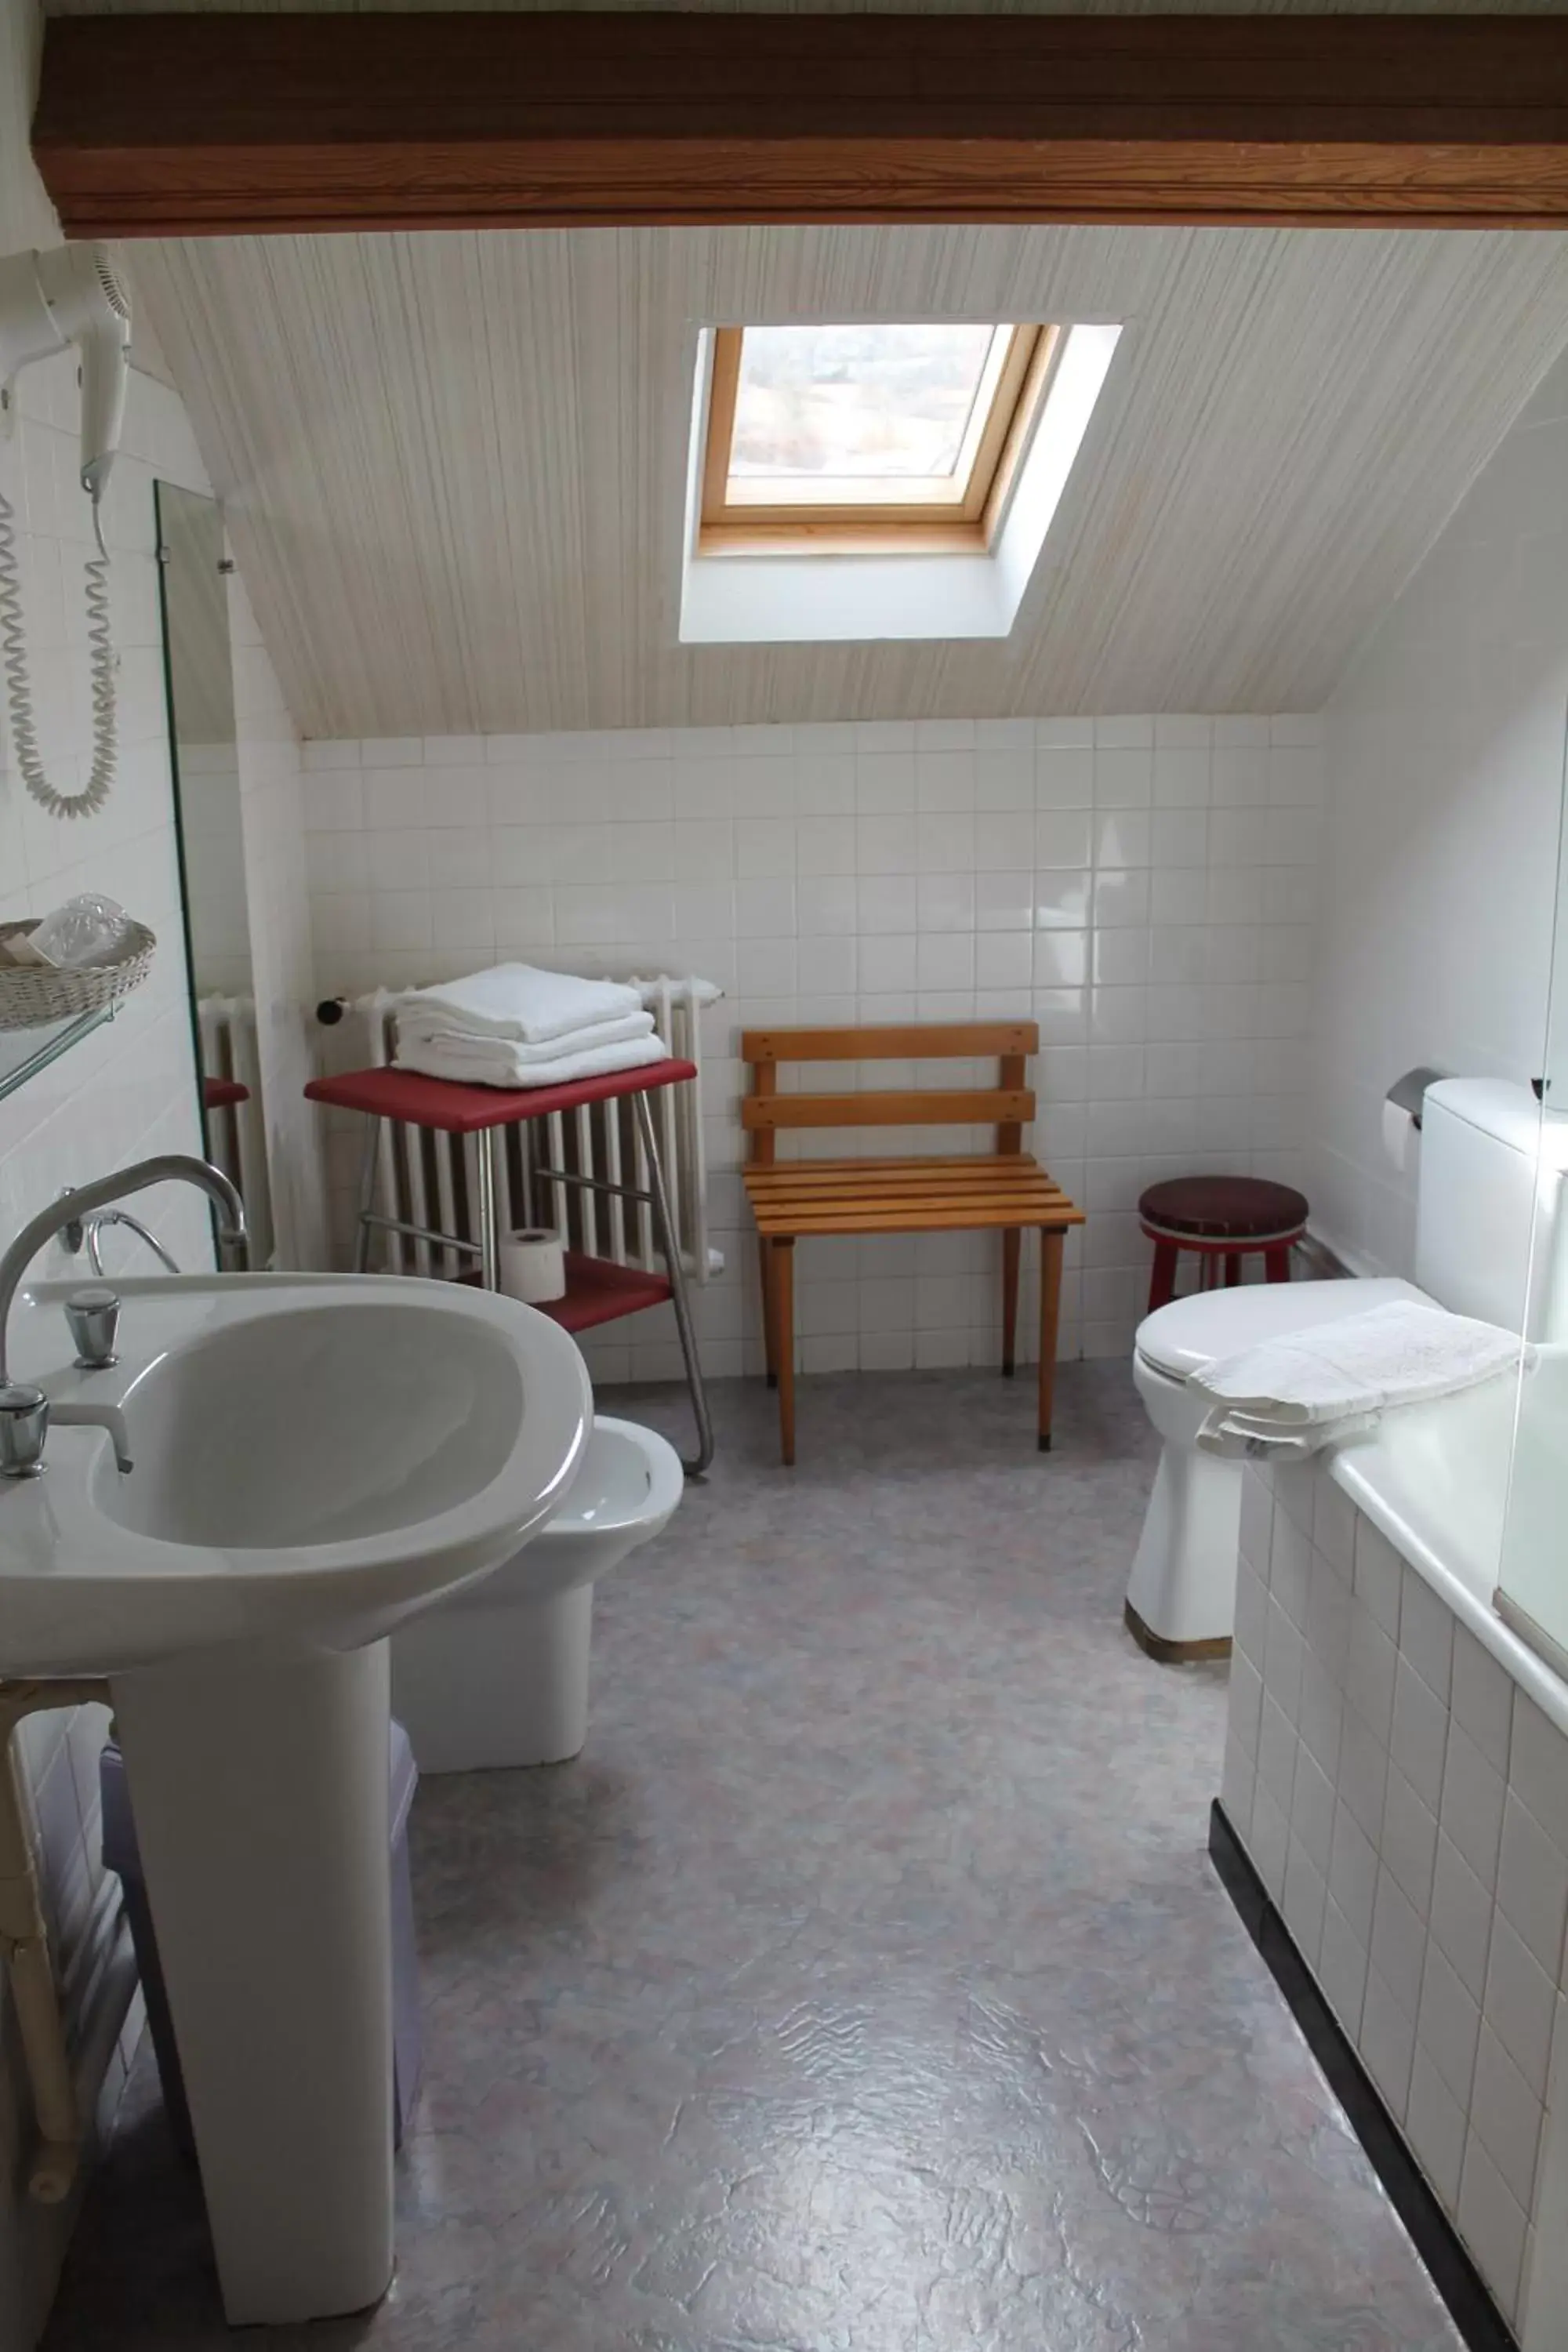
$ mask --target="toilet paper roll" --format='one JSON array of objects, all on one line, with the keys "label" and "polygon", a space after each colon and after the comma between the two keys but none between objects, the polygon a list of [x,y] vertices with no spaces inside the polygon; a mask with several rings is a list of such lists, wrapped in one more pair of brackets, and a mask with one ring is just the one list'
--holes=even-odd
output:
[{"label": "toilet paper roll", "polygon": [[1385,1155],[1401,1173],[1407,1171],[1414,1160],[1417,1139],[1417,1131],[1410,1113],[1392,1099],[1385,1099],[1382,1108],[1382,1136]]},{"label": "toilet paper roll", "polygon": [[524,1302],[536,1304],[560,1299],[565,1293],[564,1244],[557,1233],[543,1229],[521,1229],[502,1237],[500,1251],[500,1286],[504,1294]]}]

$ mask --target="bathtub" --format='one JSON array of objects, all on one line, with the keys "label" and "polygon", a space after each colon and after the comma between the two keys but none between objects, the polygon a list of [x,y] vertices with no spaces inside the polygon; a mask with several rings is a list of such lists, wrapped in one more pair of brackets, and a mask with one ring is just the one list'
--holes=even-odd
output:
[{"label": "bathtub", "polygon": [[[1510,1375],[1433,1406],[1394,1410],[1367,1435],[1304,1463],[1245,1465],[1237,1612],[1219,1811],[1336,2025],[1524,2352],[1562,2352],[1568,2344],[1568,1972],[1561,1923],[1568,1909],[1568,1681],[1552,1661],[1563,1654],[1531,1622],[1531,1594],[1563,1636],[1568,1570],[1562,1499],[1568,1494],[1568,1346],[1544,1348],[1523,1382]],[[1279,1979],[1294,2003],[1300,1973],[1287,1969]],[[1499,1612],[1500,1561],[1510,1589]]]},{"label": "bathtub", "polygon": [[[1568,1654],[1536,1615],[1564,1624],[1568,1560],[1568,1345],[1542,1346],[1535,1365],[1521,1383],[1510,1374],[1433,1405],[1391,1411],[1368,1435],[1334,1449],[1330,1475],[1562,1730],[1568,1734]],[[1499,1591],[1506,1531],[1507,1591]]]}]

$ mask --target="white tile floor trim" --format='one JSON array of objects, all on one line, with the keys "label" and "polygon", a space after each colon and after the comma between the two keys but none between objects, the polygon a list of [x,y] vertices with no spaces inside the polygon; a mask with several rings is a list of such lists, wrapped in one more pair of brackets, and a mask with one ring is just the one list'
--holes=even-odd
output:
[{"label": "white tile floor trim", "polygon": [[1568,2116],[1549,2116],[1551,2072],[1567,2091],[1568,1740],[1320,1466],[1268,1472],[1246,1469],[1223,1804],[1300,1950],[1496,2299],[1528,2348],[1552,2341],[1542,2302],[1550,2246],[1568,2221]]}]

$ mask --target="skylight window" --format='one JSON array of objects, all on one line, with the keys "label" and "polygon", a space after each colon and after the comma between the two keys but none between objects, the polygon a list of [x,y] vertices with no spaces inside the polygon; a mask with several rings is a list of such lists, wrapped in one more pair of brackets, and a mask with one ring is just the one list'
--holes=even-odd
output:
[{"label": "skylight window", "polygon": [[679,639],[683,644],[746,645],[1007,639],[1049,561],[1055,519],[1112,366],[1122,328],[1105,320],[1050,325],[927,325],[701,328],[694,341],[687,486],[680,549]]},{"label": "skylight window", "polygon": [[1048,325],[877,324],[723,328],[714,331],[699,540],[701,553],[798,551],[808,552],[986,550],[997,530],[1053,373],[1060,338]]}]

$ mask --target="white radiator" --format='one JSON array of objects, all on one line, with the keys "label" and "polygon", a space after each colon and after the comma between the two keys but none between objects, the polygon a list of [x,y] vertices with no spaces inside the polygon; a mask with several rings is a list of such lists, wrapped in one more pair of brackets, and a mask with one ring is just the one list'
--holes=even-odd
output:
[{"label": "white radiator", "polygon": [[[647,1188],[647,1177],[628,1097],[552,1115],[541,1123],[499,1130],[496,1173],[498,1213],[502,1228],[553,1223],[569,1247],[631,1267],[663,1272],[647,1207],[535,1179],[530,1202],[529,1138],[542,1129],[539,1160],[570,1172]],[[478,1240],[476,1154],[485,1139],[383,1122],[376,1210],[386,1215]],[[703,1128],[699,1083],[657,1090],[649,1097],[679,1253],[689,1280],[705,1284],[724,1264],[709,1243]],[[632,979],[672,1055],[702,1066],[700,1012],[722,994],[714,984],[696,977]],[[382,1236],[390,1269],[449,1277],[471,1268],[473,1260],[434,1244],[389,1232]],[[382,1066],[394,1060],[398,993],[379,990],[353,1001],[344,1010],[365,1025],[366,1062]]]},{"label": "white radiator", "polygon": [[248,996],[203,995],[196,1003],[202,1076],[237,1082],[247,1088],[247,1101],[204,1110],[205,1130],[210,1155],[238,1187],[246,1207],[251,1266],[262,1270],[271,1264],[274,1247],[258,1044],[254,1000]]}]

